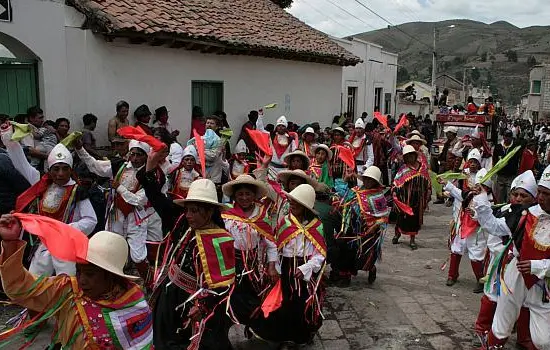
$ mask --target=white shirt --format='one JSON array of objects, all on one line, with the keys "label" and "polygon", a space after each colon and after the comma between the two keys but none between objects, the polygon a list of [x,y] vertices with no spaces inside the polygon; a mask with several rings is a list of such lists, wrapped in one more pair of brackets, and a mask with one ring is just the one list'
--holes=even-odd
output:
[{"label": "white shirt", "polygon": [[[229,219],[224,218],[225,228],[231,234],[234,239],[234,248],[243,251],[248,251],[258,247],[261,248],[266,249],[268,262],[277,262],[277,247],[275,243],[267,239],[245,223],[237,220]],[[256,217],[260,212],[260,208],[257,204],[249,217]]]}]

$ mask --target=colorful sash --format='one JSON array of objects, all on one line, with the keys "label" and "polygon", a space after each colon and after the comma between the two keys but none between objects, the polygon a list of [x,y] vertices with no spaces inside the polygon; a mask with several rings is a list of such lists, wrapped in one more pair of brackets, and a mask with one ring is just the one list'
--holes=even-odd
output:
[{"label": "colorful sash", "polygon": [[365,145],[367,139],[366,135],[363,135],[363,137],[358,147],[353,146],[353,142],[355,141],[356,135],[354,131],[348,141],[351,145],[354,153],[355,158],[357,158]]},{"label": "colorful sash", "polygon": [[392,209],[388,207],[385,195],[385,191],[378,188],[375,189],[354,189],[355,196],[360,209],[362,213],[379,218],[380,217],[387,217]]},{"label": "colorful sash", "polygon": [[271,224],[268,213],[268,206],[263,205],[258,203],[259,204],[254,204],[260,207],[260,213],[256,216],[247,218],[246,215],[241,208],[237,205],[233,205],[228,209],[222,212],[222,218],[225,219],[238,221],[248,225],[255,230],[261,235],[268,240],[275,243],[275,239],[272,233],[272,229]]},{"label": "colorful sash", "polygon": [[473,219],[471,215],[466,212],[462,210],[461,209],[460,216],[460,236],[463,240],[464,239],[475,233],[477,233],[480,228],[480,226],[477,220]]},{"label": "colorful sash", "polygon": [[[530,212],[527,214],[523,239],[521,245],[520,255],[518,259],[519,261],[530,260],[535,260],[550,259],[550,245],[546,245],[542,244],[536,240],[535,233],[536,233],[539,219]],[[529,290],[539,279],[539,278],[531,274],[523,274],[524,282]]]},{"label": "colorful sash", "polygon": [[123,349],[138,350],[151,348],[153,343],[153,326],[152,313],[140,288],[135,284],[129,284],[130,288],[122,296],[115,300],[109,300],[93,301],[83,296],[75,277],[71,277],[71,284],[75,297],[75,303],[81,323],[84,327],[85,337],[91,349]]},{"label": "colorful sash", "polygon": [[425,165],[420,162],[421,166],[418,170],[411,167],[405,164],[399,170],[396,175],[394,179],[394,186],[398,188],[403,187],[406,183],[415,178],[420,176],[425,178],[430,183],[430,177],[427,169]]},{"label": "colorful sash", "polygon": [[219,229],[196,230],[195,234],[202,267],[206,278],[206,282],[209,288],[227,287],[233,283],[235,278],[235,257],[234,240],[226,230],[217,228]]},{"label": "colorful sash", "polygon": [[305,226],[301,225],[295,217],[291,213],[285,217],[284,220],[279,227],[277,231],[278,233],[277,244],[279,251],[291,240],[295,238],[300,234],[303,234],[325,258],[328,250],[327,249],[322,228],[322,224],[319,219],[315,218]]}]

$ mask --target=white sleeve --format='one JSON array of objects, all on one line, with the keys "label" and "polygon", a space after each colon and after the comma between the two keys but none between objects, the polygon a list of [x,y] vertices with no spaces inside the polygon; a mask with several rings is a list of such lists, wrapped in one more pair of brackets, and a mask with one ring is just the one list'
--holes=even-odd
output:
[{"label": "white sleeve", "polygon": [[176,143],[172,143],[170,146],[170,152],[168,156],[168,158],[169,162],[175,167],[172,169],[176,169],[180,164],[183,158],[183,154],[184,150],[180,144]]},{"label": "white sleeve", "polygon": [[278,252],[277,247],[275,243],[269,240],[264,237],[263,239],[266,245],[267,261],[270,262],[277,262],[278,260]]},{"label": "white sleeve", "polygon": [[145,191],[143,188],[134,193],[132,192],[122,185],[119,185],[116,190],[119,195],[121,195],[124,200],[129,204],[133,206],[143,208],[147,204],[148,200],[146,196]]},{"label": "white sleeve", "polygon": [[531,260],[531,274],[535,275],[536,276],[540,279],[544,279],[546,277],[550,277],[550,259],[544,259],[540,260]]},{"label": "white sleeve", "polygon": [[75,210],[79,211],[79,220],[68,224],[79,230],[87,235],[91,234],[95,228],[97,224],[97,217],[92,205],[89,199],[85,199],[77,202]]},{"label": "white sleeve", "polygon": [[365,168],[367,168],[373,165],[374,163],[374,157],[373,148],[372,144],[368,144],[366,147],[367,158],[365,164]]},{"label": "white sleeve", "polygon": [[325,259],[323,255],[315,248],[313,254],[308,261],[308,262],[298,267],[302,272],[304,276],[303,279],[308,282],[311,278],[313,273],[319,272]]},{"label": "white sleeve", "polygon": [[109,178],[113,178],[112,167],[111,161],[107,160],[98,160],[89,155],[89,153],[83,148],[75,151],[79,157],[86,165],[89,171],[101,177]]},{"label": "white sleeve", "polygon": [[512,234],[504,218],[497,218],[493,215],[493,211],[490,203],[486,193],[479,194],[481,195],[476,195],[473,199],[474,207],[476,214],[476,218],[482,229],[492,235],[499,236],[511,236]]},{"label": "white sleeve", "polygon": [[452,154],[457,157],[462,157],[462,152],[464,149],[464,147],[461,141],[459,140],[453,147],[451,151]]},{"label": "white sleeve", "polygon": [[2,142],[4,143],[7,152],[14,166],[28,182],[32,185],[36,184],[40,179],[40,172],[29,164],[28,160],[24,153],[22,146],[17,142],[11,141],[11,133],[2,133]]},{"label": "white sleeve", "polygon": [[462,191],[453,184],[450,182],[448,182],[444,188],[444,191],[446,191],[450,193],[452,197],[459,201],[463,202],[462,195]]}]

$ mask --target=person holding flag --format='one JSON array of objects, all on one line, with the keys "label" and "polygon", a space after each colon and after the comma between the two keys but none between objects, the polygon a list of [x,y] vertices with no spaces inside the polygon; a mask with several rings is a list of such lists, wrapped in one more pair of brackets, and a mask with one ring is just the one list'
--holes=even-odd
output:
[{"label": "person holding flag", "polygon": [[[29,164],[21,146],[18,142],[12,141],[13,130],[9,124],[4,124],[2,128],[2,141],[14,166],[32,186],[17,198],[15,211],[33,213],[46,216],[68,224],[87,234],[91,234],[94,230],[97,223],[97,217],[88,196],[88,192],[75,181],[71,176],[73,164],[73,157],[67,148],[62,144],[57,144],[48,155],[47,161],[48,173],[41,178],[39,171]],[[66,274],[73,277],[76,273],[76,268],[74,262],[62,261],[51,255],[44,243],[35,244],[31,252],[32,258],[29,269],[32,274],[48,276]]]},{"label": "person holding flag", "polygon": [[196,170],[196,166],[198,158],[197,151],[193,144],[185,147],[180,165],[172,174],[169,189],[169,193],[173,195],[175,198],[184,199],[192,182],[202,177]]},{"label": "person holding flag", "polygon": [[[333,155],[332,159],[330,163],[331,167],[331,171],[335,182],[339,179],[341,180],[344,176],[346,164],[340,155],[342,152],[347,153],[342,149],[345,148],[351,151],[353,147],[345,139],[345,132],[343,128],[339,127],[332,128],[332,141],[330,147],[330,149]],[[350,152],[352,157],[352,162],[354,161],[353,156],[353,152]],[[355,171],[354,165],[353,170]]]},{"label": "person holding flag", "polygon": [[404,163],[398,170],[393,182],[392,192],[393,196],[394,204],[399,211],[395,228],[395,235],[392,240],[392,244],[399,244],[399,239],[401,235],[408,235],[410,238],[410,249],[415,250],[418,248],[415,240],[422,225],[424,212],[429,200],[428,196],[431,185],[428,171],[425,165],[418,161],[418,154],[414,147],[408,145],[403,148],[403,157]]},{"label": "person holding flag", "polygon": [[229,162],[229,172],[231,180],[235,180],[238,176],[242,175],[249,174],[250,170],[250,165],[247,159],[247,155],[248,151],[244,140],[242,139],[238,141],[231,159]]},{"label": "person holding flag", "polygon": [[268,178],[272,180],[276,179],[278,173],[286,167],[285,162],[285,157],[296,150],[298,146],[298,138],[296,133],[292,133],[287,131],[288,122],[285,116],[281,116],[277,121],[275,129],[275,134],[270,143],[272,157],[269,165]]}]

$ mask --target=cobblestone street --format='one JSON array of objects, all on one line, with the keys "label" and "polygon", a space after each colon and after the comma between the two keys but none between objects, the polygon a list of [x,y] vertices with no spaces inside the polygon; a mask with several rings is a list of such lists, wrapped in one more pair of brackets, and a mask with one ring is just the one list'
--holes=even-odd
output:
[{"label": "cobblestone street", "polygon": [[[413,251],[409,248],[407,238],[401,240],[400,245],[392,245],[393,227],[388,230],[384,245],[383,258],[378,267],[377,281],[370,287],[367,283],[367,274],[360,273],[349,288],[328,287],[327,292],[327,300],[324,310],[325,320],[314,342],[307,349],[341,350],[378,349],[405,349],[409,350],[432,349],[472,349],[473,327],[479,307],[480,294],[471,293],[476,283],[467,257],[462,259],[459,282],[452,287],[445,286],[447,270],[440,269],[448,258],[447,239],[451,209],[441,205],[431,205],[431,211],[425,215],[425,224],[417,239],[419,250]],[[277,347],[258,341],[243,340],[239,327],[234,327],[232,340],[237,350],[253,350],[274,349]],[[515,344],[511,339],[508,344]]]}]

